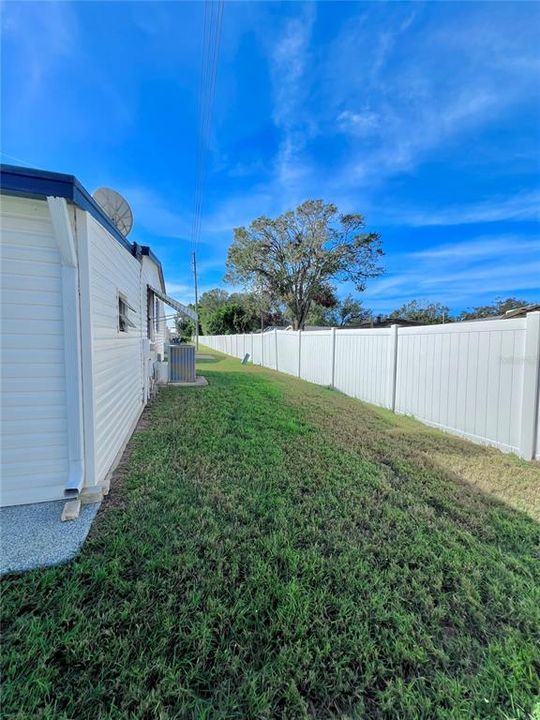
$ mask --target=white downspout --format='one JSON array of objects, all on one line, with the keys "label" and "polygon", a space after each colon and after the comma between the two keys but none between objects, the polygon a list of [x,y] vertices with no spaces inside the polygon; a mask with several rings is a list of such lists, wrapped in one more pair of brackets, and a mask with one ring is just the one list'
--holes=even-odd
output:
[{"label": "white downspout", "polygon": [[69,217],[67,204],[65,198],[47,197],[49,212],[61,258],[62,295],[63,309],[65,379],[69,470],[63,491],[66,497],[77,497],[84,483],[84,460],[81,363],[78,265],[75,241]]}]

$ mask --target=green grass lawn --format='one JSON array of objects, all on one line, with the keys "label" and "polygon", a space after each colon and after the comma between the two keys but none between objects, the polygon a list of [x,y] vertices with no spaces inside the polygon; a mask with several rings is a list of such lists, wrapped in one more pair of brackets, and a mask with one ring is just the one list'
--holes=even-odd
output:
[{"label": "green grass lawn", "polygon": [[3,717],[31,719],[167,718],[407,718],[501,719],[534,717],[539,688],[540,564],[538,553],[539,467],[451,437],[326,389],[221,357],[200,366],[210,385],[203,389],[166,388],[148,411],[79,558],[67,566],[30,573],[3,581]]}]

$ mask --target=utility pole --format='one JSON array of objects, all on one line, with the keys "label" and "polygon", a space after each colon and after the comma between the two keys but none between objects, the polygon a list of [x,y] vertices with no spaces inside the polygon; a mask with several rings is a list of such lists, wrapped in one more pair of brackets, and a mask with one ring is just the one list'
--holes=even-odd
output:
[{"label": "utility pole", "polygon": [[197,272],[196,257],[196,253],[194,250],[192,255],[193,259],[194,286],[195,294],[195,311],[196,315],[195,326],[196,350],[200,349],[199,348],[199,332],[198,309],[198,293]]}]

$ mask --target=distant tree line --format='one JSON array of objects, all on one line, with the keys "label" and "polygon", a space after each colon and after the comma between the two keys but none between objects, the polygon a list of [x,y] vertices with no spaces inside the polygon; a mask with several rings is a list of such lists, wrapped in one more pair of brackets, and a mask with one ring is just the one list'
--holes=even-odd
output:
[{"label": "distant tree line", "polygon": [[530,301],[512,297],[502,298],[498,297],[491,304],[469,308],[457,314],[452,314],[448,306],[438,302],[424,303],[414,300],[404,304],[388,315],[390,319],[401,319],[419,322],[423,324],[435,324],[478,319],[501,316],[510,310],[522,307],[532,303]]},{"label": "distant tree line", "polygon": [[[351,295],[340,299],[328,293],[323,303],[313,303],[306,318],[305,326],[339,327],[382,320],[406,320],[428,325],[500,316],[509,310],[527,305],[531,301],[515,298],[497,298],[490,304],[467,309],[454,315],[448,306],[437,302],[409,301],[387,314],[376,314]],[[291,317],[287,314],[287,308],[272,302],[268,296],[260,296],[253,292],[229,293],[219,287],[203,293],[199,301],[199,330],[201,334],[214,335],[248,333],[274,326],[281,327],[293,325]],[[195,328],[193,321],[178,318],[177,330],[184,341],[188,341],[194,334]]]}]

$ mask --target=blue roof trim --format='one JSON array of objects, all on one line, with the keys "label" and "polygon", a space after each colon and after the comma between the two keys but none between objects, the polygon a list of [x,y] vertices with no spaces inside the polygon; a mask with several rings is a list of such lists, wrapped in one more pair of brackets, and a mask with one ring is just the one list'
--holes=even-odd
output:
[{"label": "blue roof trim", "polygon": [[98,204],[79,182],[75,176],[71,175],[4,164],[0,164],[0,192],[5,194],[43,199],[48,196],[63,197],[89,213],[122,245],[133,255],[136,255],[136,245],[130,242],[123,236]]}]

